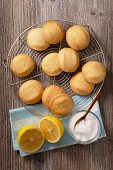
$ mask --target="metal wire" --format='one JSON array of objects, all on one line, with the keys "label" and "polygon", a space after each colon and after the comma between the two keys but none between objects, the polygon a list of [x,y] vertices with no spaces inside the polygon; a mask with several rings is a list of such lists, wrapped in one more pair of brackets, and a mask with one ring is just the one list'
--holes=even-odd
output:
[{"label": "metal wire", "polygon": [[[20,35],[15,41],[12,46],[10,50],[7,58],[4,63],[6,67],[7,77],[8,75],[8,80],[11,86],[12,91],[12,95],[18,99],[19,101],[18,94],[18,90],[20,86],[23,82],[28,80],[31,79],[37,79],[42,82],[42,84],[46,87],[51,84],[55,84],[63,87],[68,94],[72,96],[77,96],[70,88],[70,80],[72,76],[72,73],[67,73],[63,72],[58,76],[54,77],[50,77],[46,75],[43,71],[41,67],[41,62],[44,57],[48,54],[52,52],[58,52],[59,50],[60,49],[64,47],[68,47],[68,46],[64,37],[64,39],[62,42],[62,43],[56,45],[52,45],[46,50],[41,52],[35,51],[31,49],[27,46],[27,40],[26,40],[28,32],[33,28],[42,26],[44,22],[41,22],[32,26],[27,29],[22,33]],[[24,78],[20,78],[16,76],[13,74],[12,73],[10,69],[10,63],[14,56],[15,56],[19,53],[26,53],[32,56],[36,63],[36,66],[34,72],[30,75]],[[102,62],[105,66],[105,62],[104,53],[91,27],[86,25],[87,26],[84,26],[88,31],[90,34],[91,38],[91,42],[89,46],[84,50],[80,51],[81,65],[81,67],[88,61],[94,60]],[[93,99],[95,96],[101,89],[103,85],[103,82],[95,86],[95,88],[91,95],[84,97],[85,98],[81,97],[80,96],[81,100],[78,100],[78,105],[77,103],[78,110],[83,109],[90,103],[90,99]],[[70,26],[74,25],[74,23],[67,21],[63,21],[57,20],[64,26],[65,32]]]}]

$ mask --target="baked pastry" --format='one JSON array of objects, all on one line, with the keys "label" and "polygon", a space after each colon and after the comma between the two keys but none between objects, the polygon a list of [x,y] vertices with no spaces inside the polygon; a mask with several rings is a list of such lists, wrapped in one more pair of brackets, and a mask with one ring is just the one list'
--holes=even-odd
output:
[{"label": "baked pastry", "polygon": [[92,83],[96,84],[101,82],[105,79],[106,73],[106,72],[105,68],[103,64],[97,61],[90,61],[86,63],[82,68],[82,72],[85,79],[87,81],[91,83]]},{"label": "baked pastry", "polygon": [[34,69],[35,63],[31,56],[30,56],[26,54],[19,54],[13,58],[10,64],[10,67],[13,72],[16,76],[23,77],[27,76],[27,75],[31,74],[31,73]]},{"label": "baked pastry", "polygon": [[79,57],[79,53],[74,50],[71,48],[63,48],[59,51],[58,58],[58,64],[61,70],[67,72],[74,72],[78,69],[80,61]]},{"label": "baked pastry", "polygon": [[94,84],[90,83],[85,80],[82,72],[80,72],[78,73],[71,78],[70,82],[70,86],[72,90],[76,93],[80,95],[86,95],[90,94],[93,90],[94,88]]},{"label": "baked pastry", "polygon": [[60,94],[64,94],[65,92],[63,88],[56,85],[51,85],[47,87],[44,91],[42,97],[42,101],[44,105],[48,108],[50,108],[50,105],[52,100],[56,95]]},{"label": "baked pastry", "polygon": [[81,50],[85,49],[89,44],[90,42],[90,36],[88,32],[83,26],[79,25],[75,25],[71,27],[67,30],[66,35],[66,40],[69,46],[74,49],[78,51]]},{"label": "baked pastry", "polygon": [[31,30],[28,34],[27,39],[27,43],[30,48],[34,50],[41,51],[45,50],[46,49],[50,46],[50,43],[46,41],[44,37],[44,33],[42,28],[35,28]]},{"label": "baked pastry", "polygon": [[47,75],[52,76],[57,76],[58,75],[63,71],[59,68],[58,63],[58,53],[51,53],[49,54],[43,58],[42,63],[41,61],[41,66],[43,70]]},{"label": "baked pastry", "polygon": [[38,102],[42,99],[42,94],[44,90],[44,87],[43,86],[39,81],[35,80],[29,80],[27,81],[20,86],[19,91],[19,96],[24,103],[29,104],[34,104]]},{"label": "baked pastry", "polygon": [[64,35],[64,31],[62,25],[56,21],[53,20],[45,22],[43,26],[44,34],[46,41],[47,41],[51,44],[57,44],[61,42],[62,42]]},{"label": "baked pastry", "polygon": [[64,94],[60,94],[58,95],[52,99],[51,104],[51,111],[54,112],[52,113],[56,115],[63,116],[68,115],[70,113],[74,106],[74,103],[72,97],[68,96],[70,95]]}]

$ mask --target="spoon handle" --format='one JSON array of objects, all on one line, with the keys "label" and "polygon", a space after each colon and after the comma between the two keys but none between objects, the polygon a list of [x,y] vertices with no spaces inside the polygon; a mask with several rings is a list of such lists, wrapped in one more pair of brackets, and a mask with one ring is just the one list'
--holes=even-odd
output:
[{"label": "spoon handle", "polygon": [[95,97],[88,109],[84,115],[77,120],[74,126],[74,129],[75,127],[80,121],[84,120],[94,105],[101,95],[100,91]]},{"label": "spoon handle", "polygon": [[85,114],[85,118],[90,111],[94,105],[101,95],[101,93],[98,93],[92,102]]}]

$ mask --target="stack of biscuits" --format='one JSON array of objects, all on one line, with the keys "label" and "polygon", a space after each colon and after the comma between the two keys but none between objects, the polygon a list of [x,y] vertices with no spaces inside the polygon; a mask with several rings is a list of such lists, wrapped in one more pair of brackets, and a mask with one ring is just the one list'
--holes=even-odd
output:
[{"label": "stack of biscuits", "polygon": [[74,103],[72,97],[65,93],[64,89],[63,88],[56,85],[51,85],[47,87],[44,91],[42,97],[42,101],[45,106],[50,109],[51,109],[52,112],[57,115],[64,116],[70,113],[74,105]]}]

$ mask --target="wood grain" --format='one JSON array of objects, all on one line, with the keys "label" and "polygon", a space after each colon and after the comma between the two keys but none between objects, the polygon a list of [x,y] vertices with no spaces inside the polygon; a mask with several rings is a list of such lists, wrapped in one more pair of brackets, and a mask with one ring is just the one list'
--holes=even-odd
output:
[{"label": "wood grain", "polygon": [[[0,85],[0,147],[0,169],[3,170],[55,170],[63,170],[61,169],[70,170],[113,170],[113,104],[113,1],[111,0],[72,0],[7,0],[0,0],[0,76],[1,80]],[[76,23],[85,24],[90,25],[94,30],[105,52],[106,57],[107,69],[107,78],[103,87],[102,96],[100,100],[100,104],[101,110],[107,133],[107,138],[106,138],[95,143],[87,146],[76,145],[69,147],[64,148],[46,152],[24,158],[21,158],[18,153],[13,151],[11,139],[11,134],[9,120],[8,109],[19,106],[19,103],[15,100],[11,98],[11,92],[7,89],[9,88],[7,80],[7,76],[2,61],[6,58],[11,45],[19,34],[28,27],[40,21],[48,20],[46,19],[59,19],[72,21]]]}]

